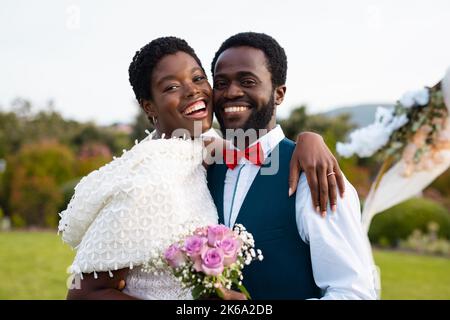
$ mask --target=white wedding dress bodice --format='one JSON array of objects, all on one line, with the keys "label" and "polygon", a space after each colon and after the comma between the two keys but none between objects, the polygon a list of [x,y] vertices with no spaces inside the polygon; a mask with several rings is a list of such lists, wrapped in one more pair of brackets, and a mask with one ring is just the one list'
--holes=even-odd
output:
[{"label": "white wedding dress bodice", "polygon": [[177,279],[172,274],[166,273],[160,274],[156,276],[150,273],[146,273],[139,268],[131,269],[126,281],[126,286],[123,292],[129,295],[146,300],[193,300],[190,289],[183,289]]},{"label": "white wedding dress bodice", "polygon": [[141,265],[155,258],[181,236],[191,233],[198,227],[218,223],[217,212],[207,186],[206,171],[202,164],[203,143],[199,140],[165,139],[152,140],[147,138],[113,161],[83,178],[75,189],[75,193],[67,208],[60,214],[61,218],[59,225],[63,240],[77,250],[75,258],[69,270],[74,273],[109,272],[112,277],[115,269],[130,268],[124,292],[143,299],[191,299],[190,291],[182,289],[176,279],[168,272],[156,275],[141,270]]}]

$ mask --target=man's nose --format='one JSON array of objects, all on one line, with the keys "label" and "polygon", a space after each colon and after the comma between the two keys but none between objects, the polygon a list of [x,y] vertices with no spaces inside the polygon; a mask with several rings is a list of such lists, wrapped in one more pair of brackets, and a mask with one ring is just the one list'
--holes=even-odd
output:
[{"label": "man's nose", "polygon": [[224,94],[225,98],[230,99],[234,99],[238,97],[242,97],[244,94],[239,85],[233,82],[232,82],[225,91]]}]

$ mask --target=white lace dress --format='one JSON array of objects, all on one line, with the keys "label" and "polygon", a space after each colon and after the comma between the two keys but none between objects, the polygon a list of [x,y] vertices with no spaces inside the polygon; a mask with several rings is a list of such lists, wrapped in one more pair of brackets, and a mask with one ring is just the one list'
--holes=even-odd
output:
[{"label": "white lace dress", "polygon": [[113,161],[83,178],[75,189],[75,193],[66,210],[60,214],[61,218],[59,225],[63,240],[77,250],[75,258],[70,268],[73,273],[109,272],[111,277],[117,269],[130,268],[124,292],[130,295],[144,299],[192,299],[190,292],[182,289],[176,279],[169,273],[155,275],[143,272],[140,266],[156,256],[182,235],[190,233],[197,227],[217,223],[217,212],[207,186],[206,171],[202,164],[203,143],[199,140],[164,139],[152,140],[147,138]]}]

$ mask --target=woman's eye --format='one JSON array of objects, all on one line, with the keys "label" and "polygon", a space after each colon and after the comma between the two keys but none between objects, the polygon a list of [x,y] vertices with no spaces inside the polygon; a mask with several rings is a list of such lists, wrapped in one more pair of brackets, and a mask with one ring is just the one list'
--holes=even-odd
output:
[{"label": "woman's eye", "polygon": [[196,76],[194,79],[195,82],[201,81],[206,79],[206,76]]},{"label": "woman's eye", "polygon": [[163,90],[165,91],[163,92],[172,91],[178,88],[178,86],[176,85],[172,85],[167,87]]}]

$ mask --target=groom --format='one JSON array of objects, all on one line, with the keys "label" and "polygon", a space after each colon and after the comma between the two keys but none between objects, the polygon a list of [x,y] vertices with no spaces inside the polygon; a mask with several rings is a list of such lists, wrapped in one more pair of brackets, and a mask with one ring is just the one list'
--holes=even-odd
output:
[{"label": "groom", "polygon": [[255,262],[244,269],[244,284],[254,299],[307,299],[312,298],[335,299],[376,299],[374,283],[373,262],[367,238],[361,228],[359,201],[355,189],[346,181],[346,195],[338,201],[336,214],[328,208],[328,214],[323,218],[317,214],[311,204],[311,197],[308,185],[303,175],[300,179],[295,197],[288,197],[288,185],[289,163],[295,144],[286,138],[280,126],[276,124],[276,109],[283,101],[286,90],[287,59],[283,48],[271,37],[265,34],[248,32],[235,35],[226,40],[216,53],[212,63],[215,114],[221,126],[222,133],[239,149],[248,148],[254,157],[240,156],[235,150],[225,152],[225,163],[212,165],[208,171],[208,184],[218,210],[220,223],[231,226],[237,223],[243,224],[255,237],[255,246],[262,250],[265,259],[261,262]]}]

